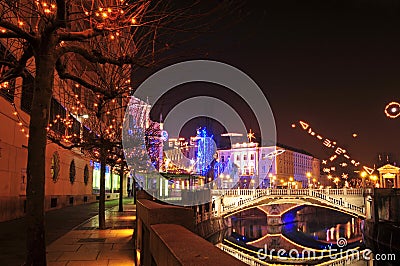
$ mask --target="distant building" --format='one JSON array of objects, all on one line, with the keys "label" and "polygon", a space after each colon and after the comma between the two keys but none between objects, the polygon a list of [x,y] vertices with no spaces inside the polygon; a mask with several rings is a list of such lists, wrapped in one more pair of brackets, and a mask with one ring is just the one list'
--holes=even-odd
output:
[{"label": "distant building", "polygon": [[392,165],[391,164],[387,164],[377,169],[379,170],[379,187],[382,188],[400,188],[400,168]]},{"label": "distant building", "polygon": [[229,161],[233,162],[239,169],[240,182],[240,186],[250,188],[258,185],[261,187],[288,187],[300,183],[302,187],[308,187],[309,183],[312,184],[318,182],[320,171],[320,160],[308,153],[294,148],[283,145],[266,147],[259,147],[257,143],[249,142],[251,143],[235,143],[231,149],[218,150],[218,158],[221,163],[225,163]]}]

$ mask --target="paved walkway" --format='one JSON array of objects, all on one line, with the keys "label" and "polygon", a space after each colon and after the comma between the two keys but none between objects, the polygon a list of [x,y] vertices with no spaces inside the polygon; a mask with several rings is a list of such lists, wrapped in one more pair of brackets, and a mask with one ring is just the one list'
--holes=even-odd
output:
[{"label": "paved walkway", "polygon": [[[56,250],[53,244],[59,244],[65,238],[77,234],[77,237],[71,237],[70,239],[77,239],[79,245],[88,244],[96,244],[100,247],[101,242],[84,242],[87,241],[94,241],[96,240],[80,240],[86,238],[91,238],[89,231],[93,234],[105,234],[109,231],[109,236],[105,237],[101,236],[95,238],[107,238],[102,244],[118,244],[116,239],[126,234],[132,235],[132,229],[135,213],[135,207],[133,204],[133,199],[124,199],[124,213],[117,213],[118,200],[106,201],[106,207],[108,210],[106,214],[106,224],[109,229],[101,231],[96,229],[97,221],[98,203],[93,203],[66,207],[61,209],[53,210],[46,213],[46,240],[48,252],[48,265],[66,265],[75,260],[58,260],[68,257],[57,257],[55,252],[62,252],[62,250]],[[26,227],[24,218],[4,222],[0,222],[0,264],[10,266],[19,266],[24,263],[26,255]],[[104,261],[97,264],[89,264],[87,260],[85,264],[68,264],[69,265],[107,265]],[[86,230],[85,237],[78,236],[78,232],[84,233]],[[131,253],[133,258],[133,242],[131,246]],[[115,245],[115,248],[121,247],[123,245]],[[65,251],[74,252],[71,249]],[[132,263],[123,265],[134,265]],[[72,248],[67,246],[63,248]],[[102,257],[95,258],[99,260]],[[126,260],[122,258],[118,260]],[[104,245],[109,247],[111,245]],[[75,250],[79,251],[80,248]],[[98,239],[96,241],[102,241]]]},{"label": "paved walkway", "polygon": [[120,213],[117,206],[106,211],[106,230],[98,230],[98,217],[96,216],[72,230],[51,244],[47,248],[47,254],[48,266],[89,266],[94,265],[99,266],[108,265],[115,266],[120,265],[129,266],[134,266],[134,246],[132,238],[133,230],[133,225],[135,218],[135,206],[131,204],[124,205],[124,212]]}]

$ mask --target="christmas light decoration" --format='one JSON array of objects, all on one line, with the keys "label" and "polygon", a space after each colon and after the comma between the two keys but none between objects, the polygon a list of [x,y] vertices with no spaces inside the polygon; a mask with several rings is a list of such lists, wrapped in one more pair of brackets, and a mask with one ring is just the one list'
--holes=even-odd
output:
[{"label": "christmas light decoration", "polygon": [[393,119],[399,117],[400,115],[400,103],[396,102],[389,102],[391,103],[387,104],[384,111],[385,111],[386,116]]},{"label": "christmas light decoration", "polygon": [[[328,160],[331,162],[335,161],[337,158],[342,157],[346,159],[350,164],[356,167],[360,166],[360,162],[356,160],[351,158],[352,157],[348,154],[347,150],[337,145],[337,143],[331,139],[325,138],[321,135],[317,134],[311,127],[309,123],[303,121],[299,121],[299,123],[302,129],[310,135],[321,141],[324,146],[326,147],[334,150],[334,154],[327,160],[322,160],[322,164],[326,165],[328,162]],[[334,169],[324,168],[323,169],[324,172],[329,173],[331,170],[334,171]],[[343,168],[348,166],[348,164],[344,162],[340,164]],[[373,171],[373,169],[366,166],[362,166],[365,168],[365,167],[372,170],[371,174]],[[353,134],[353,137],[357,137],[357,134]],[[291,126],[293,127],[291,128],[297,128],[295,127]]]},{"label": "christmas light decoration", "polygon": [[204,176],[208,171],[210,168],[210,164],[213,158],[215,152],[214,147],[215,147],[213,139],[213,136],[209,136],[207,131],[205,127],[203,128],[198,128],[196,137],[198,138],[197,144],[197,148],[196,169],[197,173]]}]

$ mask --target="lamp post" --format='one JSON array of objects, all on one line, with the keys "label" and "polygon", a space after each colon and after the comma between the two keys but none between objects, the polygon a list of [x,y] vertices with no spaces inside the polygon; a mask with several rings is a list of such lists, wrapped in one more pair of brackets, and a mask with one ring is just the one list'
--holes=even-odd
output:
[{"label": "lamp post", "polygon": [[272,188],[272,175],[273,177],[272,173],[270,173],[268,174],[269,180],[269,187]]},{"label": "lamp post", "polygon": [[312,176],[311,172],[307,172],[306,175],[308,179],[308,188],[311,188],[310,179],[311,181],[311,176]]},{"label": "lamp post", "polygon": [[362,172],[360,173],[362,174],[360,174],[362,178],[362,188],[364,191],[365,187],[365,179],[367,175],[368,174],[364,171]]},{"label": "lamp post", "polygon": [[220,186],[221,190],[222,189],[226,188],[226,184],[224,179],[225,177],[225,175],[221,173],[219,176],[220,180],[219,178]]},{"label": "lamp post", "polygon": [[336,177],[333,182],[336,184],[336,188],[338,189],[338,184],[340,180],[338,177]]},{"label": "lamp post", "polygon": [[376,187],[376,183],[378,179],[378,176],[374,175],[371,175],[370,178],[370,180],[372,180],[374,184],[374,187]]}]

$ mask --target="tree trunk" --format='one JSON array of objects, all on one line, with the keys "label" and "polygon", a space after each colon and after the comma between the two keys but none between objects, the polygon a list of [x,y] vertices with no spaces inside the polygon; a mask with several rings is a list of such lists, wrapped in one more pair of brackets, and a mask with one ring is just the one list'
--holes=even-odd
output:
[{"label": "tree trunk", "polygon": [[99,222],[99,229],[103,230],[106,229],[105,222],[105,178],[106,166],[107,150],[103,147],[101,148],[100,149],[100,161],[101,165],[100,170],[100,185],[99,206],[99,218],[98,216]]},{"label": "tree trunk", "polygon": [[120,177],[119,195],[119,207],[118,211],[121,212],[123,212],[123,198],[124,182],[123,183],[124,175],[124,164],[122,163],[121,162],[119,175]]},{"label": "tree trunk", "polygon": [[47,135],[46,127],[48,125],[53,85],[55,60],[51,53],[55,49],[48,42],[40,45],[40,49],[35,57],[36,69],[36,74],[34,84],[34,91],[29,128],[27,175],[26,202],[27,211],[26,215],[27,231],[27,250],[26,265],[32,266],[35,265],[46,265],[45,232],[44,212],[45,200],[45,162]]},{"label": "tree trunk", "polygon": [[132,186],[131,190],[132,188],[133,200],[133,204],[136,204],[136,183],[135,174],[135,170],[133,170],[132,182]]}]

